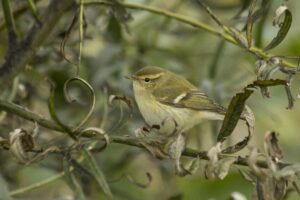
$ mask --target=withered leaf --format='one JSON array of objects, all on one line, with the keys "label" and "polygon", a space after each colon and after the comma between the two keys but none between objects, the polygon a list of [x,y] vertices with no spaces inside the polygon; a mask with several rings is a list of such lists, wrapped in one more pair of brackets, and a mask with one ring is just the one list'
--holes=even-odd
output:
[{"label": "withered leaf", "polygon": [[265,135],[265,140],[264,144],[265,152],[270,156],[275,159],[276,163],[277,162],[283,158],[283,153],[278,143],[278,138],[277,140],[278,133],[277,133],[273,131],[268,131]]},{"label": "withered leaf", "polygon": [[[219,142],[223,142],[227,137],[231,135],[241,117],[241,115],[245,109],[245,103],[246,101],[254,91],[250,88],[263,87],[264,87],[280,85],[285,85],[288,83],[284,80],[276,79],[271,79],[269,80],[256,80],[252,83],[248,85],[245,87],[243,92],[238,93],[232,98],[227,110],[223,123],[218,135],[217,140]],[[248,126],[248,131],[250,127],[251,129],[251,124],[249,120],[245,119]],[[254,121],[254,115],[253,117],[252,115],[253,119]]]},{"label": "withered leaf", "polygon": [[25,164],[30,161],[29,154],[28,156],[28,151],[32,150],[34,147],[34,143],[32,135],[26,132],[25,130],[21,129],[15,129],[15,130],[9,133],[9,137],[10,149],[11,152],[19,162]]},{"label": "withered leaf", "polygon": [[253,92],[253,90],[245,89],[244,92],[237,93],[233,98],[232,98],[226,113],[223,123],[218,135],[217,140],[219,142],[223,142],[227,137],[231,135],[237,124],[244,109],[246,100],[248,99]]},{"label": "withered leaf", "polygon": [[[274,25],[278,24],[280,28],[275,38],[273,38],[271,42],[263,49],[265,50],[269,50],[275,47],[281,43],[283,41],[287,34],[291,26],[292,22],[292,15],[289,9],[284,5],[281,5],[276,11],[275,16],[273,22]],[[279,19],[284,13],[284,21],[281,23],[280,24]]]}]

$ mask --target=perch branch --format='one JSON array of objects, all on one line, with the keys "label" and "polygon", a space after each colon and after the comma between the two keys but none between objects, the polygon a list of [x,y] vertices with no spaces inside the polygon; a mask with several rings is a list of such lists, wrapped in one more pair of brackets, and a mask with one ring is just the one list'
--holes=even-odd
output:
[{"label": "perch branch", "polygon": [[[64,132],[64,130],[53,122],[53,121],[47,119],[23,107],[13,103],[0,100],[0,110],[7,111],[8,113],[16,115],[25,119],[31,121],[37,122],[39,125],[49,129],[61,132]],[[111,143],[115,143],[138,147],[139,148],[145,148],[144,144],[146,139],[142,138],[131,137],[121,136],[110,136],[110,141]],[[208,160],[207,153],[206,151],[200,151],[188,148],[186,148],[183,153],[182,155],[189,157],[195,157],[193,158],[199,157],[199,158],[204,160]],[[235,164],[243,166],[248,166],[248,162],[247,158],[239,157],[238,158],[235,162]],[[262,168],[267,168],[268,164],[264,161],[259,161],[256,165]],[[233,156],[231,155],[221,154],[223,155],[219,155],[220,158],[231,157]],[[289,165],[289,164],[282,163],[278,166],[283,167]],[[104,136],[102,139],[105,140]]]}]

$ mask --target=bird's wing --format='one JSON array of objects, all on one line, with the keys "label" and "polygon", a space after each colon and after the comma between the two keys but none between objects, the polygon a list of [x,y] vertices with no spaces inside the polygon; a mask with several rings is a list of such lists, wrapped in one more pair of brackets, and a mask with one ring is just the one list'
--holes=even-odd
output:
[{"label": "bird's wing", "polygon": [[159,94],[155,95],[158,101],[161,103],[169,105],[180,108],[187,108],[195,110],[216,112],[221,114],[225,114],[226,113],[226,109],[220,105],[219,105],[206,95],[198,90],[194,89],[190,90],[186,90],[186,88],[182,88],[179,92],[177,87],[178,94],[173,92],[175,91],[171,88],[167,88],[162,91],[160,90]]}]

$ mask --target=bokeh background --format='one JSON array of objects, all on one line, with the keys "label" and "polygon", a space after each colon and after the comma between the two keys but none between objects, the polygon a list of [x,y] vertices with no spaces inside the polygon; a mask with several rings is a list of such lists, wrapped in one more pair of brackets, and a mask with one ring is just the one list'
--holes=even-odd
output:
[{"label": "bokeh background", "polygon": [[[140,10],[127,10],[133,19],[121,23],[114,18],[109,8],[104,6],[89,5],[85,7],[86,28],[82,54],[82,64],[79,74],[92,85],[96,92],[97,101],[95,111],[88,125],[100,127],[112,135],[134,135],[134,131],[145,124],[136,106],[131,119],[129,115],[130,111],[125,104],[116,102],[110,107],[107,102],[108,95],[125,95],[129,98],[133,99],[131,82],[124,77],[145,66],[159,66],[182,75],[223,106],[227,106],[232,96],[256,78],[257,59],[245,50],[231,44],[212,34],[166,17]],[[206,180],[202,169],[206,161],[201,161],[201,166],[195,175],[183,177],[175,176],[174,168],[171,160],[157,160],[145,150],[119,144],[111,144],[103,151],[94,155],[102,169],[116,199],[150,199],[184,199],[188,200],[199,199],[229,199],[232,192],[238,192],[251,200],[253,185],[242,177],[235,166],[224,180]],[[49,85],[45,80],[46,76],[56,83],[55,99],[58,113],[61,119],[69,125],[76,124],[88,110],[90,98],[86,90],[75,84],[71,92],[79,100],[78,104],[70,105],[65,102],[62,89],[65,81],[76,73],[76,67],[62,58],[59,52],[63,37],[75,14],[75,9],[64,15],[42,47],[37,50],[36,55],[28,64],[25,71],[19,74],[17,92],[12,101],[49,118],[47,99],[49,95]],[[300,107],[297,98],[293,110],[287,110],[287,100],[284,88],[280,86],[270,88],[271,98],[263,98],[258,89],[247,102],[254,112],[256,120],[255,133],[248,147],[238,154],[246,155],[254,146],[263,152],[264,136],[269,129],[280,133],[279,142],[284,152],[284,161],[292,163],[300,162],[299,153],[299,123]],[[12,191],[46,179],[62,171],[62,157],[50,154],[42,161],[28,165],[19,165],[9,152],[1,149],[0,154],[0,187]],[[126,2],[138,3],[172,11],[203,22],[219,29],[209,16],[195,1],[171,0],[167,1],[153,0],[126,0]],[[289,0],[287,4],[293,16],[293,23],[288,35],[282,43],[270,52],[275,55],[300,56],[300,29],[298,25],[300,20],[300,2]],[[225,24],[240,28],[244,26],[248,12],[244,12],[239,19],[233,19],[244,3],[240,0],[208,0],[204,1],[221,20]],[[22,200],[47,199],[73,200],[73,192],[62,178],[14,198]],[[200,125],[191,130],[188,135],[188,146],[200,150],[207,150],[214,145],[220,124],[219,122],[204,121]],[[277,7],[285,1],[279,0],[271,0],[269,12],[265,14],[264,19],[257,22],[254,27],[254,39],[257,46],[262,48],[277,34],[278,28],[272,26],[272,18]],[[15,128],[33,129],[34,124],[8,113],[0,122],[1,136],[5,138]],[[42,128],[38,138],[40,145],[68,145],[66,137],[61,133]],[[73,62],[77,62],[79,43],[79,27],[76,23],[65,47],[65,56]],[[96,182],[82,174],[81,180],[87,199],[106,199]],[[28,9],[16,19],[16,25],[20,38],[24,35],[34,21],[31,13]],[[148,188],[140,188],[127,180],[125,176],[129,175],[139,182],[147,182],[145,172],[151,173],[153,180]],[[227,144],[237,142],[246,135],[246,126],[240,123]],[[7,43],[6,29],[2,27],[0,34],[0,56],[3,63]],[[295,98],[299,91],[300,80],[298,74],[293,79],[292,91]],[[39,13],[43,13],[50,1],[40,0],[36,5]],[[9,86],[5,91],[0,91],[2,100],[9,96],[11,90]],[[26,2],[15,0],[12,4],[12,10],[16,9]],[[300,199],[295,192],[291,192],[287,200]],[[275,78],[286,78],[279,72],[274,75]],[[0,18],[3,25],[3,15],[1,6]],[[289,61],[297,63],[297,59]],[[184,158],[184,163],[189,160]]]}]

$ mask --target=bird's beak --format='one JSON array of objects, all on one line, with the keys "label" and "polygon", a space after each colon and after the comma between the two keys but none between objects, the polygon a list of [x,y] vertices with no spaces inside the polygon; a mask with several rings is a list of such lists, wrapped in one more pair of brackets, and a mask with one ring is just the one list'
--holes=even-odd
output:
[{"label": "bird's beak", "polygon": [[132,76],[125,76],[126,79],[133,80],[137,80],[138,78],[134,75],[130,75]]}]

